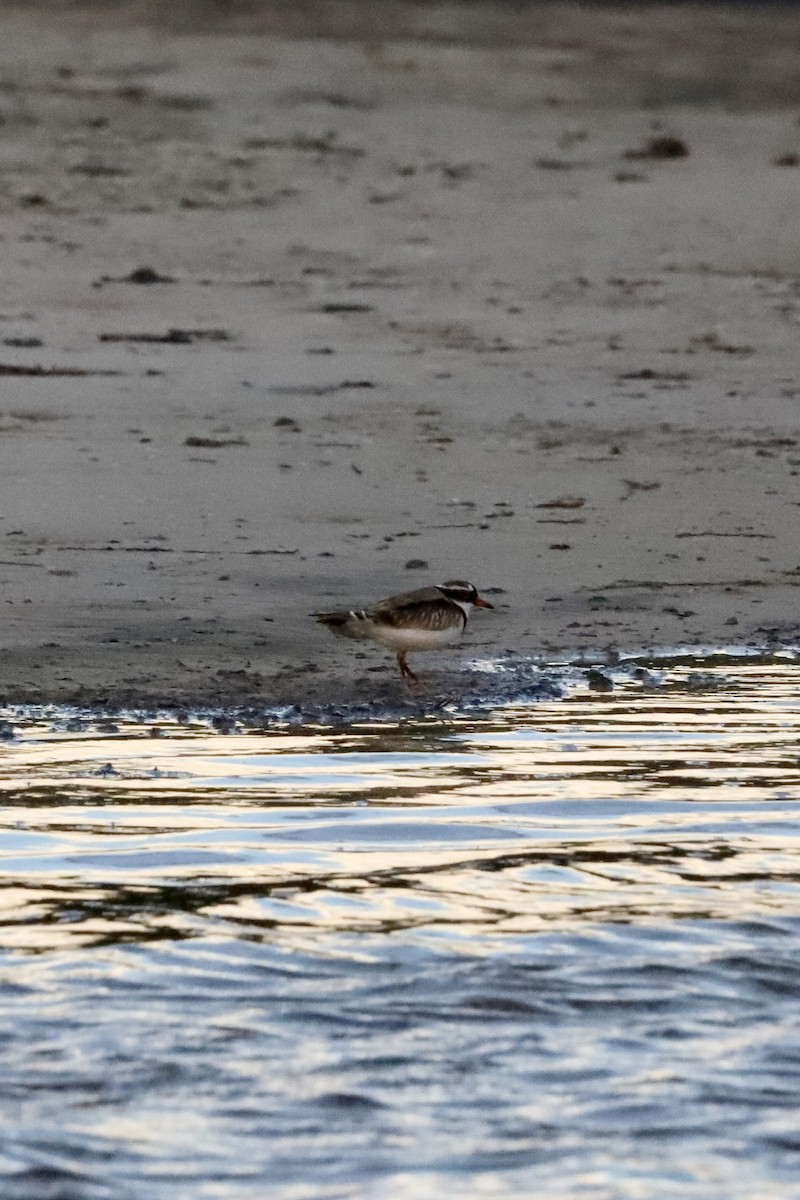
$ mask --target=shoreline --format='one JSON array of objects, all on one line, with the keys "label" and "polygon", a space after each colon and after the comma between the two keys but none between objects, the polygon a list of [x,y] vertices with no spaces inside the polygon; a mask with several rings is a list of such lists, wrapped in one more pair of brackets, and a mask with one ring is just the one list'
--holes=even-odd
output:
[{"label": "shoreline", "polygon": [[648,692],[672,686],[661,674],[689,667],[705,687],[709,685],[705,671],[722,667],[781,665],[796,667],[800,662],[800,639],[792,644],[687,646],[606,654],[582,654],[572,657],[529,659],[508,656],[500,660],[477,659],[463,663],[461,669],[424,677],[414,686],[398,681],[377,688],[370,679],[352,680],[352,686],[333,695],[329,689],[280,702],[272,694],[259,696],[256,689],[252,695],[218,693],[210,699],[207,691],[196,696],[173,694],[163,697],[139,693],[87,696],[84,691],[54,701],[43,698],[0,698],[0,739],[13,737],[14,721],[35,716],[49,720],[100,720],[135,716],[138,721],[174,720],[181,724],[203,722],[224,733],[236,726],[252,729],[335,727],[413,720],[491,717],[511,707],[535,705],[539,701],[566,700],[585,692],[612,693],[622,683],[638,680]]}]

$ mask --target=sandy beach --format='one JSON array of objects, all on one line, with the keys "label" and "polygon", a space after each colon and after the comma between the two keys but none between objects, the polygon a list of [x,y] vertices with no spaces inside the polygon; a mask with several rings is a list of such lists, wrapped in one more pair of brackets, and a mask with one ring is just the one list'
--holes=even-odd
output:
[{"label": "sandy beach", "polygon": [[555,5],[520,14],[501,6],[238,6],[224,20],[215,6],[184,3],[160,18],[157,5],[5,6],[0,19],[4,284],[0,303],[1,675],[4,700],[93,704],[264,704],[351,700],[404,693],[391,657],[378,647],[335,640],[307,614],[458,576],[475,581],[496,607],[475,617],[462,647],[416,660],[435,692],[460,687],[471,659],[511,654],[548,660],[642,648],[796,642],[799,636],[800,244],[796,236],[800,159],[796,74],[800,21],[790,10],[669,7],[624,12]]}]

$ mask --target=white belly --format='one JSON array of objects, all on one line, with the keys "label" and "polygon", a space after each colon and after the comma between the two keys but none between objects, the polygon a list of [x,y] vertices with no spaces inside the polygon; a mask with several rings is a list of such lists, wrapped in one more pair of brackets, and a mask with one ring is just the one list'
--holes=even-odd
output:
[{"label": "white belly", "polygon": [[463,632],[459,625],[443,630],[402,629],[372,625],[371,630],[371,637],[395,650],[430,650],[442,648],[459,641]]}]

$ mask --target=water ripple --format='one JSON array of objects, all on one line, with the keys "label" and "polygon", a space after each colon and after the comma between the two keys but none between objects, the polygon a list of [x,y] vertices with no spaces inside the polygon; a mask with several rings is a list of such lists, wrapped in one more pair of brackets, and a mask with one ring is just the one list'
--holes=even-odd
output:
[{"label": "water ripple", "polygon": [[800,854],[798,835],[800,732],[795,661],[722,661],[607,669],[614,690],[597,692],[572,682],[562,699],[434,719],[350,723],[344,728],[236,727],[223,736],[206,720],[8,710],[11,733],[0,746],[0,1044],[2,1048],[0,1168],[3,1200],[264,1198],[418,1200],[457,1192],[467,1200],[529,1194],[545,1198],[794,1200],[798,1167]]}]

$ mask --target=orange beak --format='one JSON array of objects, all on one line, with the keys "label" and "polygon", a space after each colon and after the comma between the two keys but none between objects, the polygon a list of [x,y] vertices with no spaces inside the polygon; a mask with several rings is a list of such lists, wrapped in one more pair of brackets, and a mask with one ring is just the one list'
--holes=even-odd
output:
[{"label": "orange beak", "polygon": [[494,606],[489,602],[479,596],[473,601],[473,606],[481,608],[493,609]]}]

